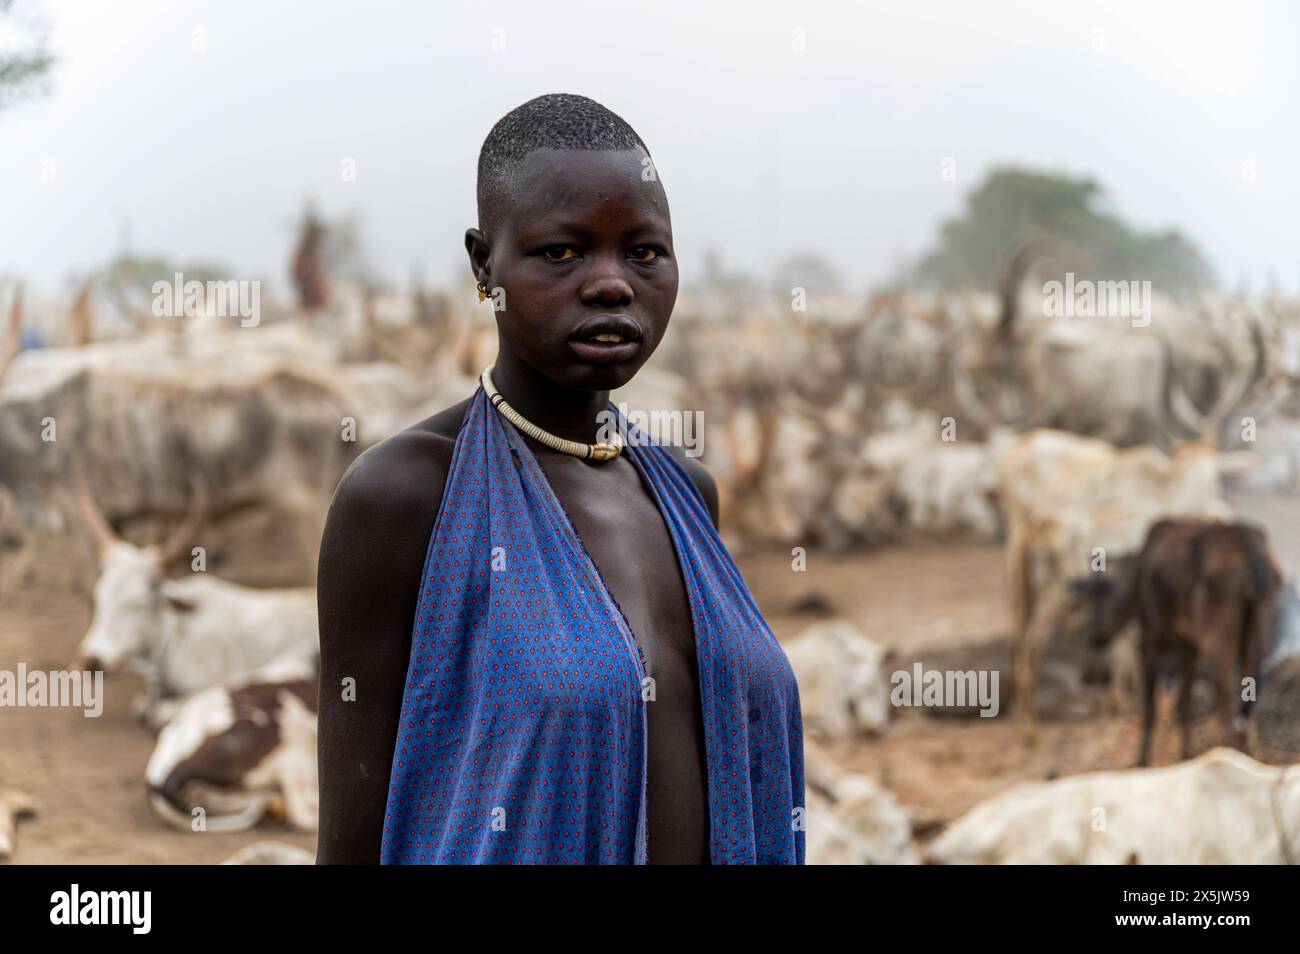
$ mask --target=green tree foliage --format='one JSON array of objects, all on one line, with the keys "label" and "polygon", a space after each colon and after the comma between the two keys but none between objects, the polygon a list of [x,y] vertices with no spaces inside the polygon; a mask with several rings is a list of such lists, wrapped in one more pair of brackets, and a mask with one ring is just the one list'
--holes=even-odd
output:
[{"label": "green tree foliage", "polygon": [[111,260],[104,271],[104,277],[110,283],[121,287],[149,291],[156,281],[173,282],[175,275],[180,272],[186,281],[194,280],[203,282],[228,280],[232,277],[229,268],[211,263],[194,262],[186,263],[171,260],[162,255],[142,255],[124,252]]},{"label": "green tree foliage", "polygon": [[1010,250],[1023,239],[1037,237],[1059,241],[1053,259],[1054,269],[1075,271],[1077,278],[1149,280],[1162,291],[1179,294],[1214,284],[1213,270],[1195,244],[1175,229],[1147,234],[1133,229],[1107,207],[1103,191],[1095,180],[1011,168],[995,169],[982,185],[968,195],[964,213],[943,223],[936,248],[921,261],[917,269],[917,280],[931,285],[995,287]]},{"label": "green tree foliage", "polygon": [[15,10],[15,0],[0,0],[0,111],[27,96],[40,92],[54,62],[37,25],[22,8]]}]

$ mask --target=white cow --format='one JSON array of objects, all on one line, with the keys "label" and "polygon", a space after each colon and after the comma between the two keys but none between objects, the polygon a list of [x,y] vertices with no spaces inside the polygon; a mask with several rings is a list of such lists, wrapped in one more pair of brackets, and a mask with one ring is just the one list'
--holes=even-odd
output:
[{"label": "white cow", "polygon": [[15,849],[17,820],[34,815],[36,811],[35,803],[29,795],[19,790],[11,788],[0,788],[0,861],[11,858]]},{"label": "white cow", "polygon": [[839,619],[813,625],[787,644],[785,649],[798,681],[804,724],[808,732],[827,740],[851,740],[863,734],[879,734],[887,729],[890,717],[888,676],[885,672],[887,652],[850,623]]},{"label": "white cow", "polygon": [[1235,750],[1218,747],[1193,760],[1166,767],[1098,772],[1047,782],[1021,784],[976,806],[943,832],[925,851],[929,862],[951,864],[1292,864],[1300,850],[1300,771],[1264,765]]},{"label": "white cow", "polygon": [[273,659],[294,658],[314,663],[320,657],[315,595],[311,588],[258,589],[241,586],[199,572],[182,579],[167,579],[164,570],[175,551],[184,552],[202,517],[202,494],[197,495],[187,520],[164,546],[139,548],[120,539],[111,530],[82,482],[78,495],[83,517],[99,545],[101,569],[94,590],[94,617],[71,666],[75,670],[110,670],[128,668],[143,672],[149,684],[141,712],[152,725],[158,725],[157,703],[164,697],[189,694],[248,675]]},{"label": "white cow", "polygon": [[805,742],[806,806],[806,860],[808,864],[915,864],[918,859],[912,838],[913,818],[895,799],[893,795],[870,778],[838,767],[813,743]]}]

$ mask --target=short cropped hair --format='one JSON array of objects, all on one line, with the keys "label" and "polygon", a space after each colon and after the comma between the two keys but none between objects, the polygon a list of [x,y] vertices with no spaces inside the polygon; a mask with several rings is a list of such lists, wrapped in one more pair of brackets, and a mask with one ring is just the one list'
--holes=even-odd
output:
[{"label": "short cropped hair", "polygon": [[499,209],[500,199],[517,167],[527,155],[538,149],[561,149],[619,151],[641,148],[649,155],[648,147],[626,121],[602,105],[585,96],[555,93],[539,96],[513,109],[495,124],[484,141],[479,156],[477,175],[477,202],[480,228],[487,229]]}]

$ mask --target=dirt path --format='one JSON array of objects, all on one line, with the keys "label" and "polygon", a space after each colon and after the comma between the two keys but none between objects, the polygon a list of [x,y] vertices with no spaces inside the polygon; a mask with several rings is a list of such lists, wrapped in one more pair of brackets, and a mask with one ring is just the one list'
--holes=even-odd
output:
[{"label": "dirt path", "polygon": [[[1007,632],[1009,624],[1001,547],[929,543],[849,555],[809,552],[806,571],[793,571],[790,556],[782,551],[743,555],[737,562],[775,634],[782,640],[792,637],[818,618],[841,616],[855,623],[868,637],[889,648],[919,649],[966,640],[972,641]],[[799,612],[800,603],[822,607],[818,612]]]}]

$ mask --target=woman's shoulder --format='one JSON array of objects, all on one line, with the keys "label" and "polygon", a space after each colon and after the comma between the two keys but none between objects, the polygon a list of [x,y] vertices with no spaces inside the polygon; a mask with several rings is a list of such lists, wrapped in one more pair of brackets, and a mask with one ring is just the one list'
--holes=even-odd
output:
[{"label": "woman's shoulder", "polygon": [[698,456],[689,455],[682,446],[674,444],[662,444],[663,449],[680,465],[697,489],[704,501],[716,529],[719,524],[719,495],[715,480]]},{"label": "woman's shoulder", "polygon": [[456,438],[469,403],[467,399],[369,447],[348,468],[337,487],[330,510],[331,523],[341,520],[362,527],[371,524],[376,530],[385,525],[405,526],[413,517],[416,525],[433,521],[449,472]]}]

